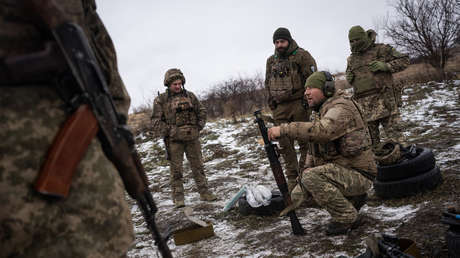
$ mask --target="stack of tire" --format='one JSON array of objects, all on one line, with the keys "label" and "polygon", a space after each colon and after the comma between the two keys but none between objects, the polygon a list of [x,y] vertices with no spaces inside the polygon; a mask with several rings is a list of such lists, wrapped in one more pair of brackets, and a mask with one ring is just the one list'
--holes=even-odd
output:
[{"label": "stack of tire", "polygon": [[456,258],[460,257],[460,211],[451,210],[447,210],[449,211],[444,212],[442,217],[441,218],[441,222],[450,226],[446,233],[445,237],[447,244],[449,257],[453,257]]},{"label": "stack of tire", "polygon": [[270,204],[266,206],[255,207],[251,207],[251,206],[246,199],[246,195],[245,194],[240,197],[238,201],[238,207],[239,213],[246,216],[247,215],[269,216],[278,215],[285,207],[284,200],[281,195],[279,191],[272,191],[272,197],[270,200]]},{"label": "stack of tire", "polygon": [[401,152],[401,158],[397,163],[386,165],[378,165],[378,171],[376,179],[374,183],[375,194],[379,197],[384,199],[405,197],[414,195],[421,192],[432,190],[438,186],[442,181],[442,178],[440,170],[436,165],[435,159],[432,150],[428,148],[424,148],[413,146],[413,151],[409,154],[406,150]]}]

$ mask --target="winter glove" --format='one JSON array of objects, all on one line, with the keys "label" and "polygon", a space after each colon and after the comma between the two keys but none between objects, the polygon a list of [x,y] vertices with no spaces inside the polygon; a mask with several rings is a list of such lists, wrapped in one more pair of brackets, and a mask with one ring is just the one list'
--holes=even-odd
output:
[{"label": "winter glove", "polygon": [[354,78],[354,74],[350,71],[347,71],[346,74],[346,79],[350,85],[352,83]]},{"label": "winter glove", "polygon": [[380,61],[374,61],[368,64],[370,69],[374,73],[378,71],[384,72],[388,72],[390,71],[390,67],[385,63]]}]

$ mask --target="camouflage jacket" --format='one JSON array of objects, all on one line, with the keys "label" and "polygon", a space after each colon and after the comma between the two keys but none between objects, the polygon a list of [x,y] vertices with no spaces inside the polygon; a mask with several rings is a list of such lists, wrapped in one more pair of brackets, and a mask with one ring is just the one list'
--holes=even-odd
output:
[{"label": "camouflage jacket", "polygon": [[[107,81],[108,86],[119,112],[127,116],[130,104],[130,99],[122,80],[118,72],[117,59],[115,49],[112,41],[105,27],[97,14],[95,0],[83,0],[75,1],[59,1],[59,5],[63,10],[68,19],[82,27],[96,55],[96,57]],[[50,40],[44,34],[40,25],[42,22],[26,12],[22,6],[22,1],[10,0],[0,0],[0,59],[12,56],[26,54],[43,50],[46,42]]]},{"label": "camouflage jacket", "polygon": [[273,100],[279,103],[290,101],[302,98],[304,91],[304,85],[306,80],[313,72],[317,70],[316,62],[309,52],[299,47],[293,39],[287,51],[288,55],[284,56],[280,55],[275,49],[275,54],[271,56],[267,59],[266,65],[265,88],[269,97],[269,101]]},{"label": "camouflage jacket", "polygon": [[294,139],[300,139],[309,141],[309,153],[306,166],[311,167],[322,165],[328,163],[334,163],[342,166],[346,168],[359,169],[376,174],[376,166],[371,148],[371,141],[366,122],[363,120],[360,108],[354,101],[348,98],[344,97],[342,91],[338,91],[334,96],[326,100],[320,108],[318,113],[313,116],[312,122],[294,122],[281,125],[281,136],[287,136]]},{"label": "camouflage jacket", "polygon": [[206,109],[192,92],[184,90],[181,93],[173,94],[166,90],[166,92],[159,95],[154,101],[153,111],[151,117],[153,125],[153,128],[157,135],[160,135],[164,137],[169,136],[173,140],[184,141],[198,138],[200,130],[204,128],[207,114]]},{"label": "camouflage jacket", "polygon": [[[129,206],[125,199],[125,191],[122,180],[114,167],[104,154],[98,138],[94,138],[79,163],[73,176],[69,195],[65,199],[51,201],[38,194],[33,187],[55,137],[69,116],[62,100],[57,92],[53,81],[36,83],[26,79],[18,85],[8,85],[7,81],[0,81],[0,136],[3,140],[0,144],[0,196],[3,210],[0,214],[0,252],[2,257],[116,257],[125,256],[133,241],[133,231]],[[95,10],[94,0],[56,1],[70,20],[81,26],[86,34],[107,79],[109,88],[117,104],[118,111],[127,115],[130,100],[118,73],[115,52],[109,36]],[[46,41],[51,40],[49,34],[39,20],[34,20],[30,12],[26,12],[21,6],[28,1],[0,0],[0,59],[42,51]],[[62,81],[59,86],[64,87],[69,86],[67,81]],[[50,74],[57,80],[58,75]]]},{"label": "camouflage jacket", "polygon": [[[371,47],[362,53],[352,53],[347,60],[347,68],[345,72],[353,74],[353,79],[349,82],[353,87],[355,95],[358,99],[361,95],[374,92],[374,93],[385,87],[392,87],[393,81],[392,73],[398,72],[404,69],[409,65],[409,57],[400,53],[389,45],[383,44],[373,44]],[[389,72],[383,72],[379,71],[374,74],[369,68],[369,63],[374,61],[380,61],[386,63],[389,68]]]},{"label": "camouflage jacket", "polygon": [[[404,69],[409,65],[409,57],[400,53],[389,45],[383,44],[372,44],[370,48],[361,53],[353,53],[348,57],[346,70],[347,74],[352,74],[352,80],[348,82],[353,86],[354,92],[354,97],[362,107],[366,121],[374,121],[398,113],[397,101],[393,84],[393,78],[392,73],[400,71]],[[379,71],[375,73],[371,72],[368,65],[374,61],[383,61],[389,68],[389,72],[383,72]]]}]

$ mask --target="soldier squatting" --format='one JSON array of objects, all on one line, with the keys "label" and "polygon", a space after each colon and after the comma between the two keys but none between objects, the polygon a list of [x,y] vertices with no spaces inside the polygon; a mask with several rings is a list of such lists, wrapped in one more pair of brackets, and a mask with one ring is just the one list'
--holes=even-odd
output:
[{"label": "soldier squatting", "polygon": [[[68,198],[58,201],[43,197],[35,191],[33,186],[53,139],[69,115],[63,98],[55,88],[72,84],[62,71],[51,72],[47,78],[34,78],[30,76],[14,77],[5,60],[12,60],[16,57],[42,51],[52,38],[41,20],[22,1],[0,0],[0,57],[2,70],[0,74],[0,138],[0,201],[2,205],[0,216],[0,252],[2,257],[116,257],[125,255],[133,241],[133,230],[129,208],[125,200],[122,180],[103,151],[98,138],[93,139],[77,167]],[[313,202],[330,213],[332,219],[325,230],[328,235],[343,234],[358,226],[360,221],[359,210],[366,200],[367,192],[377,171],[372,150],[380,141],[379,125],[383,126],[386,136],[400,142],[404,142],[398,123],[399,119],[398,103],[400,94],[394,87],[391,74],[406,68],[409,58],[388,45],[375,44],[375,32],[354,25],[349,32],[351,54],[347,61],[346,79],[353,86],[354,94],[351,98],[334,87],[334,80],[328,72],[318,72],[315,59],[305,50],[299,47],[287,28],[279,28],[273,33],[274,54],[267,58],[265,84],[269,104],[276,126],[268,130],[270,139],[279,141],[286,166],[286,176],[293,203],[281,213],[287,213],[305,201]],[[209,188],[202,159],[199,133],[206,125],[206,110],[194,94],[184,88],[185,76],[178,68],[166,70],[164,81],[167,90],[155,99],[152,115],[154,130],[163,137],[169,156],[171,193],[176,208],[185,207],[182,166],[184,153],[190,162],[192,174],[202,201],[213,201],[217,198]],[[118,72],[114,46],[97,13],[94,0],[69,0],[59,2],[60,15],[83,28],[104,76],[121,121],[126,121],[130,99]],[[301,156],[298,161],[294,145],[295,140],[299,143]]]}]

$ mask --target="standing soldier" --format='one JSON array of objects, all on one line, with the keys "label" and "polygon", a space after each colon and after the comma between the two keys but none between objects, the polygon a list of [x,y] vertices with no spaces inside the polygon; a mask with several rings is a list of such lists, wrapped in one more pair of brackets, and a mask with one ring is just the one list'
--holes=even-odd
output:
[{"label": "standing soldier", "polygon": [[409,57],[400,53],[389,45],[383,44],[375,44],[376,33],[372,30],[365,31],[361,26],[354,26],[349,31],[349,40],[352,52],[347,61],[346,78],[349,83],[353,86],[354,92],[354,99],[362,106],[365,118],[368,124],[372,140],[373,147],[376,147],[380,142],[380,138],[379,125],[383,126],[386,136],[394,141],[404,144],[405,140],[400,123],[400,116],[398,108],[398,99],[399,94],[393,83],[393,73],[403,70],[409,65]]},{"label": "standing soldier", "polygon": [[315,72],[307,79],[305,94],[309,105],[317,113],[312,122],[295,122],[268,129],[269,139],[275,139],[279,137],[288,137],[292,139],[300,139],[309,142],[309,151],[306,162],[306,168],[299,177],[299,183],[291,193],[293,204],[282,211],[282,216],[297,207],[306,199],[312,198],[319,206],[325,208],[332,217],[332,221],[327,225],[326,235],[333,235],[344,234],[359,225],[360,220],[358,216],[359,209],[364,205],[367,196],[366,192],[372,187],[372,178],[376,176],[377,170],[373,153],[371,149],[371,141],[366,123],[363,119],[359,105],[352,100],[344,97],[342,91],[335,92],[333,77],[327,72]]},{"label": "standing soldier", "polygon": [[[61,67],[47,67],[48,64],[59,63],[58,56],[46,55],[45,47],[50,40],[49,32],[37,13],[23,7],[33,1],[22,1],[0,0],[0,63],[2,67],[0,71],[0,153],[0,202],[2,206],[0,214],[0,257],[118,257],[125,256],[133,240],[133,231],[129,207],[125,199],[123,183],[118,173],[103,152],[98,137],[92,140],[75,171],[67,198],[58,200],[44,197],[35,191],[34,186],[53,140],[69,116],[66,104],[58,93],[59,89],[71,87],[68,73],[63,74]],[[118,72],[115,51],[111,39],[97,13],[94,0],[57,1],[62,12],[55,12],[56,17],[62,15],[69,21],[82,27],[99,62],[120,116],[127,117],[130,99]],[[42,62],[27,62],[18,71],[9,66],[7,60],[16,60],[20,62],[25,57],[43,58]],[[48,6],[48,1],[40,1],[39,5]]]},{"label": "standing soldier", "polygon": [[[313,72],[317,70],[316,62],[309,52],[299,47],[296,42],[292,37],[288,29],[284,28],[278,28],[273,35],[273,42],[275,46],[275,53],[267,59],[266,66],[265,86],[268,96],[268,104],[272,112],[276,125],[293,122],[304,122],[309,120],[310,110],[306,110],[303,99],[304,85],[306,80]],[[301,140],[298,141],[301,153],[300,162],[298,161],[293,140],[282,136],[279,140],[282,154],[286,164],[286,174],[289,192],[295,185],[299,171],[303,166],[307,150],[307,143]]]},{"label": "standing soldier", "polygon": [[186,156],[190,163],[193,177],[195,181],[201,200],[208,201],[212,201],[217,198],[209,190],[207,180],[205,175],[199,139],[199,132],[204,128],[206,121],[206,110],[193,93],[184,89],[185,77],[179,69],[173,68],[166,72],[164,80],[164,85],[168,88],[165,93],[161,94],[154,100],[154,104],[152,116],[153,128],[163,136],[166,147],[167,155],[170,162],[170,181],[172,192],[172,198],[177,208],[184,207],[183,166],[183,156],[185,151]]}]

